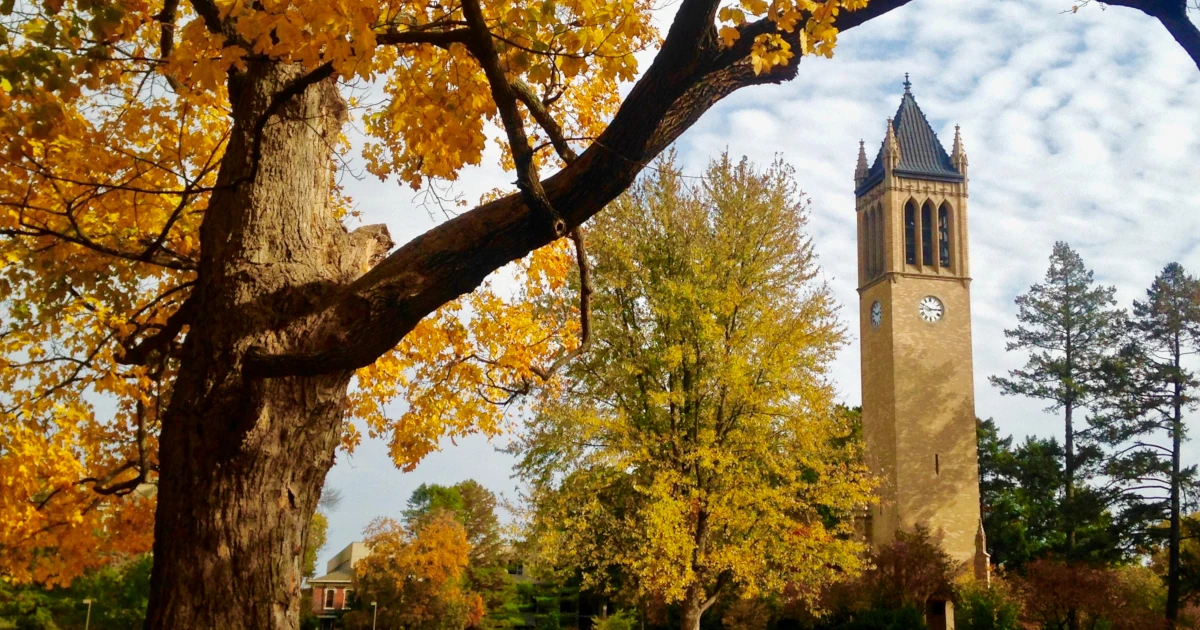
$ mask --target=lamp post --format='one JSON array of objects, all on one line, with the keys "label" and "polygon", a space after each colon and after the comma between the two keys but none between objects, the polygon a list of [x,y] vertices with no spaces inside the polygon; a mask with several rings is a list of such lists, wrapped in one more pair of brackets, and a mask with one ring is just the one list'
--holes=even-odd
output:
[{"label": "lamp post", "polygon": [[371,605],[373,609],[373,613],[372,630],[375,630],[376,621],[377,617],[377,602],[373,601]]},{"label": "lamp post", "polygon": [[85,621],[85,630],[88,630],[90,623],[90,612],[92,604],[92,599],[85,599],[81,602],[87,605],[87,613]]}]

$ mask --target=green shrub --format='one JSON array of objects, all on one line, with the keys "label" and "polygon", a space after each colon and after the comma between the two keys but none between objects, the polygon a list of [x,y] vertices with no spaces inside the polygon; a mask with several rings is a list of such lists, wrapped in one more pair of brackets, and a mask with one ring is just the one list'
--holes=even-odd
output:
[{"label": "green shrub", "polygon": [[637,627],[636,620],[634,613],[630,611],[620,611],[603,619],[595,620],[593,627],[594,630],[633,630]]},{"label": "green shrub", "polygon": [[994,578],[990,586],[974,580],[956,586],[955,622],[956,630],[1020,630],[1021,603],[1006,581],[1000,578]]}]

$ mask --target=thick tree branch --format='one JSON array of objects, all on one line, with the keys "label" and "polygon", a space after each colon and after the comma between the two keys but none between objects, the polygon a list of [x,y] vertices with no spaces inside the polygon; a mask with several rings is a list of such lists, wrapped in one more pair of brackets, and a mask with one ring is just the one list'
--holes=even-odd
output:
[{"label": "thick tree branch", "polygon": [[[174,37],[178,6],[179,0],[165,0],[162,11],[154,18],[161,23],[160,46],[160,58],[164,63],[174,50]],[[167,80],[171,88],[177,90],[178,82],[168,75]]]},{"label": "thick tree branch", "polygon": [[[245,358],[244,371],[249,378],[323,374],[367,366],[396,345],[421,319],[449,301],[476,288],[489,273],[559,237],[541,214],[531,208],[523,192],[487,203],[442,224],[406,244],[344,290],[325,310],[324,335],[312,338],[310,346],[285,355],[266,355],[252,350]],[[558,210],[569,230],[583,223],[626,189],[648,163],[718,101],[741,87],[785,81],[795,75],[800,58],[756,76],[748,57],[725,56],[714,27],[718,0],[683,0],[661,49],[643,77],[635,85],[605,131],[578,158],[540,184],[551,207]],[[905,4],[910,0],[873,0],[864,19],[851,12],[838,18],[843,31]],[[513,99],[511,83],[495,81],[492,89],[506,90]]]},{"label": "thick tree branch", "polygon": [[512,85],[515,95],[527,108],[535,120],[547,134],[552,145],[564,163],[570,164],[578,157],[566,140],[562,128],[549,112],[530,86],[520,81],[514,81]]},{"label": "thick tree branch", "polygon": [[1102,0],[1103,4],[1136,9],[1158,20],[1167,30],[1200,69],[1200,29],[1187,17],[1187,5],[1185,0]]},{"label": "thick tree branch", "polygon": [[151,336],[146,338],[136,345],[130,346],[123,342],[125,349],[124,355],[118,358],[119,363],[130,365],[147,365],[153,353],[165,353],[171,344],[178,336],[184,326],[191,324],[197,301],[194,296],[190,296],[174,313],[169,316],[165,325]]},{"label": "thick tree branch", "polygon": [[547,197],[540,180],[534,158],[534,153],[524,129],[524,124],[517,107],[517,95],[502,66],[478,0],[463,0],[462,7],[470,32],[469,49],[482,67],[489,84],[492,97],[499,111],[517,171],[517,186],[528,205],[541,214],[549,221],[555,234],[560,235],[566,231],[566,224]]},{"label": "thick tree branch", "polygon": [[224,24],[219,9],[213,0],[191,0],[191,4],[196,12],[203,20],[207,29],[212,33],[225,35],[229,37],[230,33],[225,32]]},{"label": "thick tree branch", "polygon": [[463,28],[455,28],[444,30],[430,30],[426,29],[420,29],[401,31],[392,29],[376,36],[376,43],[386,45],[411,45],[428,44],[443,48],[448,48],[455,43],[466,44],[470,30]]}]

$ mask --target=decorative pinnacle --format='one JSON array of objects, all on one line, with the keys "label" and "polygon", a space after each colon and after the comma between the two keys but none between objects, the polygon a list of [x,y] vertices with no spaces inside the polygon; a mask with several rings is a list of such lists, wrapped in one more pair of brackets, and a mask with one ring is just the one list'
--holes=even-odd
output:
[{"label": "decorative pinnacle", "polygon": [[855,177],[856,181],[860,181],[866,177],[868,172],[867,158],[865,152],[865,142],[860,139],[860,143],[856,168]]},{"label": "decorative pinnacle", "polygon": [[903,84],[904,89],[906,94],[911,94],[910,89],[912,84],[909,79],[909,73],[905,73],[905,80]]},{"label": "decorative pinnacle", "polygon": [[965,166],[966,160],[966,156],[961,137],[960,126],[956,124],[955,129],[955,133],[951,153],[951,157],[957,167]]}]

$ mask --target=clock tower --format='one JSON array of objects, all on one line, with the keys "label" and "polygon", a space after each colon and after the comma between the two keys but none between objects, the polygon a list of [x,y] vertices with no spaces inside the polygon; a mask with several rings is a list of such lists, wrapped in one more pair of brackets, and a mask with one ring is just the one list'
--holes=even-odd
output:
[{"label": "clock tower", "polygon": [[973,380],[968,243],[967,160],[957,128],[951,153],[945,150],[917,104],[906,75],[901,105],[887,125],[882,147],[870,168],[861,142],[855,175],[858,246],[863,431],[869,465],[881,478],[878,501],[864,523],[867,539],[872,544],[888,543],[897,531],[924,524],[946,552],[978,575],[986,575],[987,561],[982,533]]}]

